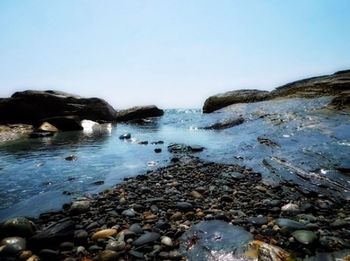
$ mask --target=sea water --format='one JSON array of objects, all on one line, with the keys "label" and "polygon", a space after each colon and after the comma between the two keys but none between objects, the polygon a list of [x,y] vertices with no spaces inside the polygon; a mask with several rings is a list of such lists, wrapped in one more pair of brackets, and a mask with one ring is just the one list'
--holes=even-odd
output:
[{"label": "sea water", "polygon": [[[236,104],[214,113],[204,114],[198,109],[174,109],[166,110],[164,116],[139,124],[118,123],[113,125],[106,125],[96,130],[88,129],[80,131],[58,133],[52,137],[18,140],[0,144],[0,219],[22,215],[35,216],[44,211],[59,209],[63,203],[68,202],[73,198],[102,191],[120,182],[125,178],[134,176],[169,164],[173,155],[167,151],[167,146],[172,143],[183,143],[189,145],[201,145],[206,149],[194,155],[202,159],[224,163],[242,165],[261,173],[271,184],[284,180],[291,180],[311,188],[326,183],[337,187],[336,191],[348,197],[350,186],[350,177],[346,171],[350,168],[350,118],[348,113],[328,110],[324,108],[332,98],[294,99],[270,101],[248,104]],[[223,130],[207,130],[201,129],[221,120],[242,117],[246,120],[243,124]],[[257,141],[258,136],[276,142],[277,146],[268,146]],[[131,133],[131,140],[122,140],[118,137],[125,133]],[[77,160],[69,161],[65,159],[72,154]],[[154,148],[162,148],[162,153],[155,153]],[[308,176],[308,182],[301,178],[301,174]],[[165,144],[151,144],[162,140]],[[138,144],[142,141],[148,141],[147,145]]]}]

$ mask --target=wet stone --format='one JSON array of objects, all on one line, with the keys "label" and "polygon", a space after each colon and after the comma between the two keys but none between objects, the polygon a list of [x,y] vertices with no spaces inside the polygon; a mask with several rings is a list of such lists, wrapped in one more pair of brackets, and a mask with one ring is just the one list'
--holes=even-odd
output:
[{"label": "wet stone", "polygon": [[306,228],[304,224],[301,223],[290,219],[280,218],[278,219],[276,219],[276,224],[281,228],[285,228],[290,231],[299,230],[304,230]]},{"label": "wet stone", "polygon": [[100,252],[97,258],[98,261],[117,261],[118,259],[118,253],[114,251],[110,250],[105,250]]},{"label": "wet stone", "polygon": [[25,218],[21,217],[14,217],[16,218],[11,218],[5,221],[0,224],[0,233],[2,237],[11,236],[17,236],[26,238],[31,236],[34,234],[35,230],[35,226],[33,222]]},{"label": "wet stone", "polygon": [[146,233],[142,235],[133,242],[133,245],[138,246],[144,245],[150,243],[157,241],[160,237],[160,234],[153,232],[146,232]]},{"label": "wet stone", "polygon": [[48,249],[42,249],[39,253],[40,260],[47,261],[56,261],[60,260],[59,252],[54,250]]},{"label": "wet stone", "polygon": [[131,134],[130,133],[126,133],[121,135],[120,134],[119,139],[124,140],[132,139],[131,138]]},{"label": "wet stone", "polygon": [[248,218],[248,222],[253,223],[251,224],[257,225],[259,226],[264,225],[268,223],[268,221],[267,217],[261,216],[262,217],[257,216],[259,217],[254,217]]},{"label": "wet stone", "polygon": [[124,210],[122,213],[123,216],[130,217],[135,217],[135,213],[134,209],[126,209],[128,210]]},{"label": "wet stone", "polygon": [[24,238],[18,237],[9,237],[3,239],[0,244],[2,247],[1,246],[0,256],[5,256],[9,257],[12,256],[12,257],[17,255],[20,252],[26,249],[26,241]]},{"label": "wet stone", "polygon": [[189,211],[193,210],[193,205],[191,203],[185,202],[179,202],[176,204],[176,208],[180,210],[181,211]]},{"label": "wet stone", "polygon": [[292,233],[292,236],[299,242],[303,244],[308,245],[314,242],[317,238],[316,234],[314,232],[305,230],[297,230]]},{"label": "wet stone", "polygon": [[231,259],[226,260],[233,260],[239,256],[234,256],[231,254],[240,255],[244,253],[248,244],[253,238],[252,234],[251,234],[241,227],[235,226],[232,225],[223,221],[215,220],[210,221],[203,221],[196,225],[195,225],[182,235],[180,243],[180,252],[190,260],[219,260],[220,257],[215,255],[224,253],[230,256]]}]

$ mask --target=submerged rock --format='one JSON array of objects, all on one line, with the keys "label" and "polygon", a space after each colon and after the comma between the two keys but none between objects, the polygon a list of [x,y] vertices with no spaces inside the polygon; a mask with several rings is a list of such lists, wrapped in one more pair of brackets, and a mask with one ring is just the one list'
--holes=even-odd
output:
[{"label": "submerged rock", "polygon": [[210,221],[204,221],[196,225],[195,225],[183,234],[180,240],[180,252],[190,260],[235,260],[235,258],[240,258],[246,250],[248,244],[253,238],[252,234],[251,234],[241,227],[235,226],[223,221],[217,220]]},{"label": "submerged rock", "polygon": [[244,118],[240,117],[239,118],[229,119],[222,121],[218,122],[203,128],[203,129],[214,130],[218,130],[230,128],[241,124],[245,122]]},{"label": "submerged rock", "polygon": [[117,121],[128,121],[146,118],[149,117],[155,117],[162,116],[165,112],[154,105],[149,105],[151,106],[145,106],[133,107],[129,109],[123,110],[118,111],[117,116]]}]

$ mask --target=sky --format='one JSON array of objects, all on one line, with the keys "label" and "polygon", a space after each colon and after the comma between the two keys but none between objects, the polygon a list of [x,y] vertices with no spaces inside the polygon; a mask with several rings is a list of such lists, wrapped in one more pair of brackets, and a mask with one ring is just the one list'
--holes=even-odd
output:
[{"label": "sky", "polygon": [[29,89],[45,90],[49,89],[65,91],[83,96],[104,98],[117,109],[140,105],[155,104],[162,108],[200,108],[208,96],[227,91],[239,89],[263,89],[270,90],[280,85],[306,77],[327,74],[350,67],[350,0],[212,0],[121,0],[0,0],[0,97],[6,97],[17,91]]}]

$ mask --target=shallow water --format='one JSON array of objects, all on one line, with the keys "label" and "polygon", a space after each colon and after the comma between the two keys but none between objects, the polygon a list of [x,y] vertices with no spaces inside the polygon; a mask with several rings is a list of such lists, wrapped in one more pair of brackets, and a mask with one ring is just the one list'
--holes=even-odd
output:
[{"label": "shallow water", "polygon": [[[271,183],[286,179],[296,181],[311,189],[324,189],[323,193],[332,192],[349,196],[350,176],[336,170],[337,168],[350,169],[350,114],[330,111],[322,108],[329,102],[330,98],[309,99],[299,99],[272,101],[249,104],[239,104],[228,107],[216,113],[202,114],[200,110],[167,110],[164,116],[142,125],[120,124],[95,132],[87,131],[59,133],[53,137],[34,139],[26,139],[0,144],[0,219],[16,215],[36,215],[43,211],[60,208],[63,203],[86,193],[95,193],[110,187],[128,177],[133,176],[169,163],[172,156],[167,150],[167,146],[171,143],[197,144],[206,147],[204,151],[196,154],[202,159],[226,163],[245,165],[263,174],[264,178]],[[240,114],[247,120],[241,125],[220,131],[204,130],[200,128],[226,118],[238,117]],[[267,146],[258,142],[256,137],[264,137],[276,142],[279,146]],[[124,141],[119,139],[120,134],[131,132],[132,141]],[[75,161],[66,161],[65,158],[71,154],[79,158]],[[154,145],[149,143],[160,140],[165,141],[163,145]],[[148,141],[149,145],[139,145],[137,141]],[[162,153],[155,153],[154,148],[162,148]],[[103,185],[95,185],[96,181],[104,181]],[[307,175],[307,181],[302,177]]]}]

